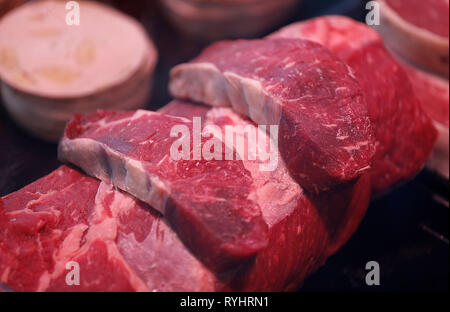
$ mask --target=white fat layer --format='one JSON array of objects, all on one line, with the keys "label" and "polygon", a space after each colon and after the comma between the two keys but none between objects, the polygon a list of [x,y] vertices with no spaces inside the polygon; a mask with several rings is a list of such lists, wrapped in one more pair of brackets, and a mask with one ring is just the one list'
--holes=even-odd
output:
[{"label": "white fat layer", "polygon": [[257,80],[243,77],[231,72],[222,73],[213,63],[189,63],[180,65],[174,68],[171,73],[170,91],[174,97],[185,98],[212,106],[221,106],[223,107],[232,106],[235,111],[241,114],[249,117],[258,124],[269,125],[278,125],[281,117],[280,106],[278,102],[266,93],[261,83]]},{"label": "white fat layer", "polygon": [[[105,145],[89,138],[80,138],[71,140],[65,139],[62,141],[60,147],[63,160],[70,162],[80,167],[89,174],[103,181],[110,182],[117,187],[122,190],[129,193],[152,206],[155,209],[163,214],[165,213],[165,205],[170,192],[169,186],[156,176],[149,174],[145,169],[142,162],[122,155]],[[98,159],[100,159],[106,154],[111,173],[105,171],[105,166],[98,165]]]},{"label": "white fat layer", "polygon": [[[231,106],[227,93],[227,83],[224,77],[218,68],[214,65],[210,63],[189,63],[179,65],[172,69],[171,74],[171,81],[169,87],[170,92],[174,97],[183,98],[189,98],[194,101],[199,102],[213,106]],[[188,83],[196,81],[192,86]]]}]

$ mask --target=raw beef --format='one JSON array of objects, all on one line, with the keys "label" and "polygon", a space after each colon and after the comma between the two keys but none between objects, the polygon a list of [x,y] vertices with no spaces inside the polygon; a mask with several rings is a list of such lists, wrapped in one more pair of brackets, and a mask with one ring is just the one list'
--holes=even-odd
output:
[{"label": "raw beef", "polygon": [[21,4],[25,3],[25,0],[0,0],[0,18],[2,17],[11,10],[18,6],[23,5]]},{"label": "raw beef", "polygon": [[369,170],[374,151],[373,136],[366,105],[362,91],[348,66],[320,45],[308,41],[292,39],[273,40],[229,41],[215,44],[208,48],[198,57],[190,63],[177,66],[171,72],[170,92],[177,98],[190,100],[214,106],[229,106],[239,113],[249,117],[256,123],[262,125],[279,125],[278,143],[282,156],[294,178],[309,192],[317,193],[331,189],[337,185],[351,181]]},{"label": "raw beef", "polygon": [[429,0],[425,1],[421,0],[384,0],[389,6],[393,10],[406,21],[420,28],[424,29],[442,37],[449,37],[449,0]]},{"label": "raw beef", "polygon": [[449,82],[448,80],[424,71],[400,60],[400,63],[407,73],[409,77],[415,93],[422,104],[423,110],[430,116],[432,120],[444,125],[449,126]]},{"label": "raw beef", "polygon": [[[332,254],[345,243],[356,230],[365,213],[370,197],[370,184],[367,175],[350,184],[332,192],[324,192],[319,196],[304,193],[299,185],[291,177],[287,167],[280,155],[276,170],[267,172],[259,170],[260,159],[256,161],[243,158],[245,167],[251,172],[255,184],[258,190],[257,200],[262,210],[263,215],[271,230],[284,217],[288,216],[293,200],[297,201],[297,205],[303,198],[321,212],[327,226],[335,235],[332,239],[334,246],[329,246]],[[215,108],[211,109],[205,106],[178,100],[174,100],[160,110],[161,113],[184,117],[190,119],[197,116],[202,117],[206,124],[217,124],[223,129],[228,125],[245,126],[253,123],[239,115],[229,108]],[[302,196],[295,195],[300,191]],[[336,211],[332,211],[333,207],[336,207]],[[243,140],[248,140],[246,135]]]},{"label": "raw beef", "polygon": [[13,120],[32,135],[56,143],[62,135],[66,124],[74,113],[91,113],[99,109],[122,110],[133,110],[144,107],[148,100],[152,85],[151,81],[158,57],[156,49],[143,26],[137,21],[110,7],[94,1],[79,1],[79,9],[83,16],[80,24],[73,27],[67,26],[65,16],[71,17],[64,1],[27,1],[26,4],[7,14],[0,22],[0,73],[2,102]]},{"label": "raw beef", "polygon": [[160,2],[164,12],[172,23],[180,33],[195,39],[205,41],[216,41],[221,39],[232,38],[252,37],[265,32],[281,22],[295,7],[300,0],[219,0],[161,0]]},{"label": "raw beef", "polygon": [[438,139],[435,145],[431,156],[426,166],[448,180],[449,178],[449,81],[440,77],[423,71],[405,62],[401,62],[407,73],[413,86],[415,93],[421,102],[423,108],[432,119],[439,134]]},{"label": "raw beef", "polygon": [[356,76],[364,91],[369,110],[369,114],[374,126],[377,150],[371,171],[372,179],[373,195],[377,196],[386,192],[393,187],[406,181],[411,178],[422,169],[432,149],[436,136],[436,132],[430,120],[422,110],[406,74],[385,48],[381,39],[377,33],[367,26],[345,17],[333,16],[328,16],[294,24],[282,29],[271,36],[271,38],[301,38],[315,41],[324,45],[348,64],[354,71]]},{"label": "raw beef", "polygon": [[449,73],[449,0],[379,0],[381,17],[380,25],[374,27],[379,31],[388,47],[411,62],[448,77]]},{"label": "raw beef", "polygon": [[[148,206],[103,183],[83,175],[67,167],[62,167],[50,175],[17,192],[0,199],[0,237],[9,237],[0,241],[0,280],[15,290],[78,291],[112,290],[117,291],[274,291],[293,290],[300,286],[304,279],[324,263],[326,259],[345,243],[356,229],[365,213],[370,197],[370,185],[366,175],[338,191],[314,196],[305,195],[290,177],[282,161],[274,172],[260,172],[250,161],[244,161],[246,166],[259,186],[260,195],[256,198],[260,204],[263,217],[269,228],[269,243],[266,248],[258,252],[253,260],[243,263],[232,270],[218,274],[211,271],[184,246],[171,228],[167,226],[162,215],[152,211]],[[176,101],[163,108],[162,112],[180,115],[189,118],[200,116],[205,123],[242,125],[250,123],[228,109],[212,109]],[[65,281],[67,261],[77,261],[80,265],[80,286],[66,286]],[[85,261],[89,255],[91,261]]]},{"label": "raw beef", "polygon": [[[0,199],[0,281],[16,291],[187,291],[212,290],[214,277],[184,246],[175,234],[157,212],[132,197],[113,188],[107,184],[86,176],[71,168],[64,166],[49,175],[14,193]],[[79,285],[68,285],[65,279],[71,268],[65,266],[75,260],[79,265]]]},{"label": "raw beef", "polygon": [[[250,172],[245,168],[241,160],[225,160],[225,147],[221,154],[222,160],[207,160],[201,155],[195,155],[197,146],[204,148],[206,140],[203,136],[196,142],[195,125],[188,119],[140,110],[135,112],[109,112],[101,111],[87,116],[77,115],[67,125],[64,138],[60,141],[59,152],[60,159],[75,164],[91,175],[112,184],[144,201],[163,214],[184,242],[211,267],[224,269],[238,261],[248,258],[267,245],[267,227],[262,218],[260,208],[254,199],[255,189]],[[186,126],[189,131],[187,141],[190,145],[187,150],[189,159],[174,160],[171,149],[178,137],[172,136],[173,127]]]}]

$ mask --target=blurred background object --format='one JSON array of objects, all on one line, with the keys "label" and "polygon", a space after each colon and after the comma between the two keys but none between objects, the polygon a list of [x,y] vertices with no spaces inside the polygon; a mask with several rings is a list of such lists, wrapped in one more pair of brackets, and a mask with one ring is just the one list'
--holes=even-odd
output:
[{"label": "blurred background object", "polygon": [[0,0],[0,18],[8,12],[14,8],[19,6],[26,2],[26,0]]},{"label": "blurred background object", "polygon": [[160,0],[165,14],[173,25],[182,33],[194,38],[204,40],[214,40],[258,36],[269,29],[282,21],[286,16],[295,11],[295,7],[301,2],[298,0],[279,0],[275,1],[271,0]]},{"label": "blurred background object", "polygon": [[30,2],[7,14],[0,22],[0,77],[2,81],[2,94],[5,107],[15,121],[31,134],[45,140],[56,142],[63,130],[66,123],[74,113],[88,113],[100,109],[130,110],[144,107],[147,103],[152,85],[151,80],[157,59],[157,53],[143,26],[130,17],[108,6],[96,2],[80,1],[80,25],[68,25],[66,17],[69,12],[64,1],[35,1]]}]

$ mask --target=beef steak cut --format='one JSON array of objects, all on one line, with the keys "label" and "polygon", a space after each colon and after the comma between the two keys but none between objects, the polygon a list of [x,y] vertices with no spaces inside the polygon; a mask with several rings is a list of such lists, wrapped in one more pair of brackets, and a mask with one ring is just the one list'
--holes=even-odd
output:
[{"label": "beef steak cut", "polygon": [[432,154],[427,163],[427,168],[431,169],[447,180],[449,179],[449,81],[436,75],[431,74],[413,66],[401,59],[400,62],[407,73],[416,94],[422,105],[423,109],[433,121],[434,126],[438,131],[438,138],[434,146]]},{"label": "beef steak cut", "polygon": [[[305,278],[323,264],[325,260],[346,242],[356,229],[365,213],[370,197],[370,185],[367,175],[338,191],[313,196],[304,194],[288,173],[286,166],[281,162],[274,172],[264,172],[256,169],[256,163],[244,162],[258,186],[256,201],[260,204],[262,215],[269,229],[269,243],[267,247],[257,252],[253,260],[237,266],[232,270],[218,274],[211,271],[185,247],[176,234],[166,223],[163,216],[141,202],[104,183],[83,175],[65,166],[19,191],[0,199],[0,281],[17,291],[106,291],[276,291],[293,290],[299,287]],[[229,109],[212,109],[174,100],[161,112],[182,115],[187,118],[201,116],[205,123],[230,124],[249,124]],[[65,282],[65,277],[68,272],[65,268],[68,261],[77,261],[80,265],[80,286],[68,286]]]},{"label": "beef steak cut", "polygon": [[[233,277],[225,275],[229,281],[223,290],[265,291],[292,290],[297,288],[306,277],[324,263],[327,258],[338,250],[351,236],[356,230],[365,214],[370,198],[370,177],[366,174],[349,185],[336,190],[315,195],[304,193],[291,177],[284,162],[280,160],[275,172],[266,172],[258,170],[259,162],[244,160],[244,164],[251,173],[257,190],[256,199],[261,208],[263,216],[269,228],[269,243],[267,247],[257,253],[253,263],[238,267],[236,273]],[[210,108],[193,104],[185,101],[175,100],[161,109],[160,112],[188,118],[201,117],[205,124],[217,124],[223,129],[226,125],[243,126],[253,123],[243,118],[228,108]]]},{"label": "beef steak cut", "polygon": [[[59,144],[59,156],[61,160],[75,164],[91,175],[112,184],[144,201],[163,214],[187,246],[208,265],[219,270],[225,269],[237,261],[244,260],[267,245],[267,226],[261,216],[261,209],[254,200],[255,189],[250,172],[244,166],[242,160],[206,160],[202,156],[198,161],[193,158],[194,144],[204,144],[205,140],[195,143],[192,120],[140,110],[135,112],[110,112],[100,111],[95,114],[84,116],[76,115],[66,127],[65,135]],[[178,138],[171,136],[172,127],[182,125],[187,126],[191,134],[190,141],[190,160],[173,160],[170,150],[173,144]]]},{"label": "beef steak cut", "polygon": [[[107,184],[86,176],[71,168],[63,166],[50,174],[18,191],[0,199],[0,281],[16,291],[209,291],[213,290],[214,275],[203,266],[184,246],[175,234],[158,213],[143,203]],[[66,277],[72,268],[66,264],[76,262],[79,266],[79,285],[66,283]]]},{"label": "beef steak cut", "polygon": [[279,125],[278,143],[281,154],[291,173],[301,186],[310,192],[317,193],[328,190],[339,184],[352,181],[370,169],[371,159],[375,150],[372,131],[362,90],[348,66],[320,45],[308,41],[292,39],[280,39],[276,40],[245,40],[221,42],[211,46],[190,63],[177,66],[171,72],[170,90],[173,96],[180,99],[187,99],[214,106],[229,106],[239,113],[249,117],[256,123],[262,125]]},{"label": "beef steak cut", "polygon": [[269,38],[301,38],[315,41],[324,45],[348,64],[354,71],[356,76],[364,91],[375,134],[377,151],[371,171],[372,179],[373,195],[377,196],[386,192],[393,187],[410,179],[422,169],[431,151],[436,138],[436,132],[430,120],[423,111],[405,72],[387,50],[378,34],[366,25],[345,17],[335,16],[326,16],[290,25],[273,34]]},{"label": "beef steak cut", "polygon": [[448,77],[449,75],[449,0],[430,0],[426,1],[418,0],[379,0],[381,17],[380,24],[373,27],[380,32],[388,48],[392,50],[410,62],[421,67]]}]

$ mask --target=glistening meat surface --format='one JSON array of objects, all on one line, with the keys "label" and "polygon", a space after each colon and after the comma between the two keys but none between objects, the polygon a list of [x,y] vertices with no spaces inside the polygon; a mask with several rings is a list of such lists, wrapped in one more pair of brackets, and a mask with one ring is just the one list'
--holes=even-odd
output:
[{"label": "glistening meat surface", "polygon": [[308,41],[293,39],[271,40],[231,41],[218,43],[211,46],[190,63],[177,66],[171,72],[170,92],[177,98],[190,100],[214,106],[229,106],[239,113],[249,117],[257,124],[266,125],[279,125],[279,150],[292,176],[309,192],[316,193],[329,190],[338,185],[352,181],[369,170],[374,152],[373,135],[362,90],[348,66],[320,45]]},{"label": "glistening meat surface", "polygon": [[[113,185],[137,197],[162,213],[186,245],[209,266],[218,269],[223,269],[248,258],[267,245],[267,226],[261,216],[260,208],[254,199],[255,188],[250,173],[244,166],[242,160],[225,160],[225,156],[220,160],[207,160],[203,157],[196,161],[193,154],[196,144],[203,146],[206,139],[195,142],[193,124],[190,120],[141,110],[134,112],[108,112],[100,111],[95,114],[83,116],[77,114],[67,126],[59,147],[59,156],[61,160],[73,163],[89,174]],[[170,135],[174,126],[187,126],[190,134],[189,160],[174,160],[170,151],[177,138]]]},{"label": "glistening meat surface", "polygon": [[311,40],[324,45],[348,64],[354,71],[357,78],[363,89],[367,103],[370,117],[374,128],[376,143],[376,153],[371,171],[374,196],[386,193],[392,188],[410,179],[421,170],[430,154],[436,139],[436,132],[431,121],[421,108],[420,102],[416,96],[406,73],[386,49],[379,35],[368,26],[345,17],[335,16],[328,16],[294,24],[286,27],[275,33],[269,38],[301,38]]},{"label": "glistening meat surface", "polygon": [[400,61],[408,75],[413,86],[415,93],[419,99],[424,110],[433,121],[433,123],[439,134],[431,156],[428,161],[427,166],[430,169],[437,172],[444,178],[449,179],[449,81],[440,77],[421,70],[401,60]]},{"label": "glistening meat surface", "polygon": [[421,0],[384,0],[397,14],[410,23],[416,26],[427,30],[437,35],[444,37],[449,38],[449,0],[429,0],[425,1]]},{"label": "glistening meat surface", "polygon": [[[18,191],[0,199],[0,281],[16,291],[209,291],[213,290],[215,278],[185,247],[158,213],[145,204],[103,182],[86,176],[71,168],[63,166],[49,175],[33,183]],[[73,268],[67,265],[75,261],[79,266],[79,285],[67,283],[66,278]]]}]

